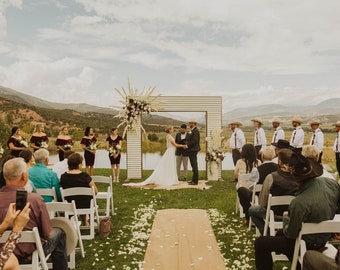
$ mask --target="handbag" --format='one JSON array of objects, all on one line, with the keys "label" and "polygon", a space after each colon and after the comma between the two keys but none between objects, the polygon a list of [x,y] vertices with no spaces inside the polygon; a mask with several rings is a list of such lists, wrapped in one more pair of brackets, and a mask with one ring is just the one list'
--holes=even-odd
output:
[{"label": "handbag", "polygon": [[100,220],[99,229],[99,235],[103,237],[106,237],[110,235],[113,225],[110,219],[110,217],[105,217]]}]

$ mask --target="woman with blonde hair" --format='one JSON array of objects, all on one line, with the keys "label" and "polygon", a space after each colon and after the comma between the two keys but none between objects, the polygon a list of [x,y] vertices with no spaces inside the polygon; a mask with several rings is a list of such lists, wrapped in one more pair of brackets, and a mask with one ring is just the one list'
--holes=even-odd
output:
[{"label": "woman with blonde hair", "polygon": [[172,135],[175,129],[171,126],[167,126],[165,129],[166,134],[166,144],[167,148],[164,154],[160,159],[156,168],[150,176],[144,181],[140,183],[129,183],[123,185],[130,186],[141,186],[151,184],[155,184],[163,186],[169,186],[173,185],[178,184],[178,177],[177,173],[176,164],[175,151],[177,147],[187,148],[186,145],[177,144],[174,139]]},{"label": "woman with blonde hair", "polygon": [[48,138],[45,132],[44,131],[44,125],[41,123],[37,123],[39,124],[36,124],[34,131],[30,139],[30,144],[31,148],[35,151],[41,148],[47,148],[48,146]]}]

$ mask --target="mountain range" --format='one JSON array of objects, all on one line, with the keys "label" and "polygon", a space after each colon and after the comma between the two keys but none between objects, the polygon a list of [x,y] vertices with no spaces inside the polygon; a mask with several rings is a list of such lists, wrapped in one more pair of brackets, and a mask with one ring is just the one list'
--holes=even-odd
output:
[{"label": "mountain range", "polygon": [[[279,117],[284,122],[290,122],[293,116],[301,116],[305,123],[307,123],[313,119],[317,118],[326,124],[330,124],[340,119],[340,98],[332,98],[315,105],[288,106],[275,104],[269,104],[258,106],[247,107],[239,108],[222,114],[222,124],[227,125],[232,120],[237,120],[243,122],[244,125],[251,125],[251,119],[254,117],[260,117],[265,122],[270,122],[275,117]],[[97,113],[115,115],[118,111],[111,108],[91,105],[84,103],[73,103],[71,104],[51,102],[28,95],[6,87],[0,86],[0,97],[19,103],[40,108],[58,110],[70,110],[81,113],[88,113],[92,112]],[[176,122],[184,120],[178,120],[178,115],[169,113],[158,113],[155,118],[158,120],[165,116],[164,118],[169,120],[171,118]],[[197,120],[202,124],[204,124],[204,118]]]}]

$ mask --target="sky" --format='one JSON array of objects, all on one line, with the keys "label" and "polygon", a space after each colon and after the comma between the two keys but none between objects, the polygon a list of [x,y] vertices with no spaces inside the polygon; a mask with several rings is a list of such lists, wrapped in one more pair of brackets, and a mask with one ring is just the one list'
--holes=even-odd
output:
[{"label": "sky", "polygon": [[277,0],[236,0],[99,0],[0,0],[0,85],[49,101],[64,103],[85,103],[106,107],[119,105],[120,97],[114,89],[127,88],[128,80],[138,92],[155,86],[155,94],[166,96],[222,96],[223,113],[237,108],[267,104],[300,105],[314,105],[329,98],[340,97],[340,0],[311,0],[307,1]]}]

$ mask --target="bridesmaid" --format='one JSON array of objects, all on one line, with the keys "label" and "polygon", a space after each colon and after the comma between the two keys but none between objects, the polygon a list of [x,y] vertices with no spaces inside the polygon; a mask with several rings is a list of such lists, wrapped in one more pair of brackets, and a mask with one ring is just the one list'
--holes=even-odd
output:
[{"label": "bridesmaid", "polygon": [[46,134],[45,132],[44,134],[44,128],[43,124],[36,124],[35,129],[32,135],[30,140],[30,144],[31,148],[35,151],[41,148],[47,148],[48,146],[48,138]]},{"label": "bridesmaid", "polygon": [[97,140],[95,136],[94,137],[94,132],[92,127],[86,127],[84,134],[84,136],[81,140],[81,146],[84,151],[85,166],[85,172],[91,176],[93,176],[94,170],[94,165],[96,149],[96,142]]},{"label": "bridesmaid", "polygon": [[64,152],[71,149],[73,144],[72,138],[68,135],[68,128],[66,127],[62,127],[62,128],[59,135],[57,137],[56,143],[55,143],[59,152],[59,160],[62,161],[64,160]]},{"label": "bridesmaid", "polygon": [[14,157],[19,157],[19,153],[23,150],[29,149],[28,148],[28,144],[24,137],[21,135],[19,126],[18,128],[17,126],[13,127],[11,131],[11,135],[7,142],[7,144],[9,148],[11,151],[11,155],[16,156]]},{"label": "bridesmaid", "polygon": [[[111,134],[107,137],[106,142],[107,148],[109,151],[109,156],[111,165],[113,180],[113,182],[119,182],[120,166],[121,153],[120,148],[121,150],[122,142],[123,138],[122,137],[118,135],[118,129],[116,128],[112,128],[111,130]],[[116,152],[114,153],[110,151],[110,148],[116,150]]]}]

